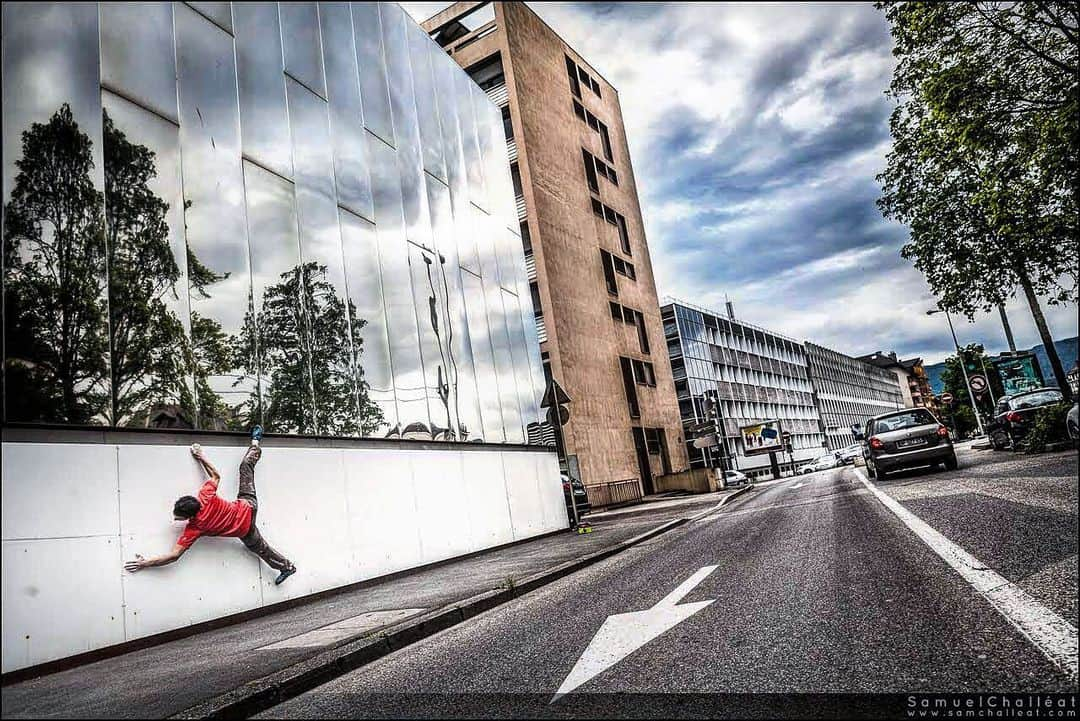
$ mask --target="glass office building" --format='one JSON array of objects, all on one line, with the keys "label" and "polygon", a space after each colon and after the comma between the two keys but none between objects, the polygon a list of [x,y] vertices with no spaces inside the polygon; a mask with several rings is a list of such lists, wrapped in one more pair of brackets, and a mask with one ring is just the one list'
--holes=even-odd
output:
[{"label": "glass office building", "polygon": [[805,346],[812,384],[829,450],[838,450],[856,442],[851,426],[863,427],[869,419],[881,414],[903,408],[904,402],[901,386],[896,375],[891,371],[818,345],[807,342]]},{"label": "glass office building", "polygon": [[802,343],[742,321],[680,301],[665,299],[661,312],[682,420],[687,428],[706,421],[705,399],[713,396],[719,403],[719,418],[723,431],[723,445],[706,449],[693,448],[694,433],[686,433],[691,467],[721,467],[721,453],[727,468],[740,470],[753,478],[771,475],[770,455],[747,454],[741,428],[767,421],[779,421],[780,430],[791,434],[790,452],[776,453],[779,470],[785,474],[822,453],[824,442],[809,376],[806,352]]},{"label": "glass office building", "polygon": [[500,112],[479,87],[395,3],[5,3],[3,7],[3,416],[5,423],[126,428],[185,428],[208,431],[242,430],[257,422],[280,434],[524,444],[538,421],[543,376]]}]

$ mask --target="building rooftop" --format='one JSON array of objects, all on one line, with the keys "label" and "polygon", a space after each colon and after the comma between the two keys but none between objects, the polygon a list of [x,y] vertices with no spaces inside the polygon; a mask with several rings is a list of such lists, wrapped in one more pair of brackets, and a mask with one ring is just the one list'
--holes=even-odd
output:
[{"label": "building rooftop", "polygon": [[741,325],[802,346],[803,342],[790,337],[776,331],[770,330],[749,322],[729,316],[727,312],[722,312],[701,306],[670,296],[663,296],[660,302],[661,308],[665,305],[679,305]]}]

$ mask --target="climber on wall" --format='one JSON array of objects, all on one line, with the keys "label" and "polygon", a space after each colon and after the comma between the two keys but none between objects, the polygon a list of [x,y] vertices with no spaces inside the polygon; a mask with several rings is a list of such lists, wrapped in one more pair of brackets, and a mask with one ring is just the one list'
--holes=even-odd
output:
[{"label": "climber on wall", "polygon": [[249,550],[279,572],[274,584],[280,584],[297,571],[295,565],[267,544],[255,524],[258,507],[254,478],[254,468],[261,455],[260,443],[263,431],[261,426],[254,426],[251,444],[239,467],[239,488],[237,500],[229,502],[217,496],[220,474],[204,455],[199,444],[193,444],[190,451],[209,476],[196,497],[184,496],[177,500],[172,511],[177,521],[187,520],[187,524],[173,549],[165,555],[146,559],[136,553],[135,560],[124,563],[128,572],[136,572],[145,568],[168,565],[178,560],[200,536],[217,536],[238,537]]}]

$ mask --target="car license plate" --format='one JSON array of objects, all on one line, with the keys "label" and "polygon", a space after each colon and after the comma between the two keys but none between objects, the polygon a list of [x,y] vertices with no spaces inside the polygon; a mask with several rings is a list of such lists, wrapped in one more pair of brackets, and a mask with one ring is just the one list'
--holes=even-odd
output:
[{"label": "car license plate", "polygon": [[897,446],[900,448],[908,448],[923,445],[927,443],[926,439],[922,438],[912,438],[898,441]]}]

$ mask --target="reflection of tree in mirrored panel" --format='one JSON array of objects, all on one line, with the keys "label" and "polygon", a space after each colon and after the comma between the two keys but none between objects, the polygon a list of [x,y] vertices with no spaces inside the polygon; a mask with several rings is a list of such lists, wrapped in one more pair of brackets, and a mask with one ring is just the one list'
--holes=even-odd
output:
[{"label": "reflection of tree in mirrored panel", "polygon": [[180,299],[177,283],[184,277],[170,245],[166,214],[170,205],[153,193],[148,184],[156,176],[155,153],[143,145],[130,142],[105,111],[103,115],[104,166],[109,282],[110,357],[112,425],[192,427],[195,419],[195,399],[190,385],[194,354],[181,319],[169,306],[167,301]]},{"label": "reflection of tree in mirrored panel", "polygon": [[4,263],[6,420],[92,424],[105,422],[109,416],[107,307],[105,297],[106,249],[102,214],[103,198],[92,182],[92,141],[79,127],[66,103],[45,123],[33,123],[22,135],[22,155],[15,163],[18,170],[4,216]]},{"label": "reflection of tree in mirrored panel", "polygon": [[310,348],[312,375],[318,418],[319,434],[332,436],[371,435],[386,422],[381,410],[370,397],[368,381],[364,378],[362,362],[363,344],[362,330],[368,321],[358,316],[354,303],[342,299],[329,279],[327,266],[308,261],[304,266],[303,304],[307,314],[310,331]]},{"label": "reflection of tree in mirrored panel", "polygon": [[[354,305],[343,302],[327,278],[327,267],[310,261],[281,274],[279,282],[265,288],[257,316],[249,313],[233,351],[237,358],[255,357],[256,346],[260,360],[260,376],[268,381],[261,385],[261,422],[268,431],[340,436],[372,434],[383,422],[382,411],[370,399],[362,371],[354,373],[362,348],[361,330],[366,322],[357,316]],[[320,400],[316,408],[313,402],[313,396]]]},{"label": "reflection of tree in mirrored panel", "polygon": [[[232,346],[229,336],[218,321],[200,314],[193,309],[190,314],[197,411],[196,427],[202,429],[224,430],[229,429],[240,430],[244,425],[245,417],[250,415],[241,412],[242,407],[231,407],[211,386],[210,378],[231,373],[234,366]],[[209,285],[228,279],[228,273],[216,273],[201,262],[188,244],[187,249],[187,264],[189,287],[194,297],[206,300],[210,298]]]}]

